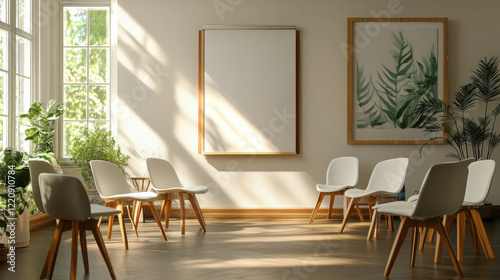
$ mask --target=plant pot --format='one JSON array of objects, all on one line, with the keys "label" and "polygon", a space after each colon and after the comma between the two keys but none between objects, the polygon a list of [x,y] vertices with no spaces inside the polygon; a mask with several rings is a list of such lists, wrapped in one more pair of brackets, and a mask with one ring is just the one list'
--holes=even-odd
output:
[{"label": "plant pot", "polygon": [[24,213],[20,215],[18,215],[16,223],[15,238],[15,246],[16,248],[20,248],[29,246],[30,236],[29,217],[29,213],[28,209],[25,209]]},{"label": "plant pot", "polygon": [[9,250],[9,247],[5,246],[2,244],[0,247],[0,262],[3,262],[7,260],[7,254]]}]

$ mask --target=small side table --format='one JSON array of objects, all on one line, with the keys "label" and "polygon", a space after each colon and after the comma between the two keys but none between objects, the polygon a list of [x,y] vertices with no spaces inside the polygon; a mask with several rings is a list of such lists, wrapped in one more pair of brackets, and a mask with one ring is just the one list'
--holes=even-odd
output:
[{"label": "small side table", "polygon": [[[138,192],[143,192],[148,190],[150,185],[150,181],[149,177],[129,177],[129,178],[132,182],[134,186]],[[140,212],[140,214],[139,219],[143,221],[141,222],[145,222],[144,211],[144,206],[143,206]],[[136,212],[135,209],[134,212]]]}]

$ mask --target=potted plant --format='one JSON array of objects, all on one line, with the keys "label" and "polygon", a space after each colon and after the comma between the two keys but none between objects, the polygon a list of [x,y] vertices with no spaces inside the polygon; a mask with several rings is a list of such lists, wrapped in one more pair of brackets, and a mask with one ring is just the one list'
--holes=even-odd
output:
[{"label": "potted plant", "polygon": [[[0,198],[1,196],[0,206],[2,210],[0,213],[0,237],[6,238],[10,237],[12,230],[11,223],[15,222],[16,226],[15,237],[16,247],[21,247],[29,245],[29,219],[26,210],[31,209],[35,202],[29,198],[27,191],[27,187],[30,183],[30,175],[28,166],[26,161],[28,157],[27,153],[15,150],[11,148],[6,148],[1,155],[2,161],[0,164]],[[23,232],[19,232],[20,227],[24,229]],[[0,243],[4,243],[13,244],[9,241]],[[18,220],[12,220],[16,218]]]},{"label": "potted plant", "polygon": [[89,162],[92,160],[104,160],[116,164],[125,173],[124,169],[130,157],[122,153],[120,147],[116,142],[111,133],[96,128],[92,131],[85,129],[81,130],[81,136],[73,141],[70,151],[72,159],[77,166],[80,167],[82,176],[89,189],[95,190],[95,186]]},{"label": "potted plant", "polygon": [[[480,60],[478,67],[473,73],[468,84],[461,86],[455,95],[455,100],[453,103],[453,108],[440,99],[436,98],[428,98],[424,99],[418,104],[413,113],[414,118],[427,118],[429,120],[423,129],[427,132],[444,132],[445,137],[433,137],[427,141],[443,140],[453,148],[453,152],[447,156],[456,158],[461,160],[466,158],[473,157],[477,159],[490,159],[494,150],[500,143],[500,135],[495,131],[497,118],[500,114],[500,104],[496,104],[500,97],[500,74],[498,57]],[[476,111],[477,107],[483,109],[476,116],[472,116],[472,111]]]},{"label": "potted plant", "polygon": [[62,103],[58,103],[54,100],[50,100],[47,105],[46,109],[42,108],[43,103],[38,101],[33,103],[26,114],[20,115],[21,124],[28,127],[25,132],[26,137],[25,141],[31,141],[35,146],[32,153],[54,153],[54,140],[55,130],[54,125],[57,119],[61,118],[64,113],[63,105]]}]

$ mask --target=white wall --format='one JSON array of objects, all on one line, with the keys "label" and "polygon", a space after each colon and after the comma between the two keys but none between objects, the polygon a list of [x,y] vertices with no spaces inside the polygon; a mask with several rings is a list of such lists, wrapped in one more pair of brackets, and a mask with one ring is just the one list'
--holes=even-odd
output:
[{"label": "white wall", "polygon": [[[450,159],[444,156],[452,150],[447,146],[429,146],[421,159],[418,154],[419,145],[346,145],[346,109],[347,87],[346,59],[339,45],[347,41],[347,17],[373,17],[392,10],[392,17],[449,17],[449,82],[450,96],[463,84],[467,83],[472,70],[476,68],[480,58],[500,55],[500,35],[497,22],[500,2],[493,0],[474,1],[462,0],[423,0],[417,1],[361,0],[351,1],[329,0],[157,0],[151,1],[117,0],[118,14],[118,134],[121,145],[132,157],[129,170],[133,174],[142,175],[144,171],[144,157],[160,156],[171,160],[185,185],[209,185],[209,194],[199,197],[203,208],[312,208],[318,196],[314,184],[323,182],[327,165],[332,158],[345,155],[357,156],[360,160],[360,188],[365,186],[373,166],[380,160],[398,156],[411,157],[406,184],[408,196],[419,188],[426,170],[435,163]],[[197,154],[198,37],[198,30],[206,24],[277,25],[296,25],[301,31],[301,154],[285,156],[205,156]],[[500,205],[500,176],[496,176],[488,200]],[[500,155],[498,150],[493,157],[498,160]]]}]

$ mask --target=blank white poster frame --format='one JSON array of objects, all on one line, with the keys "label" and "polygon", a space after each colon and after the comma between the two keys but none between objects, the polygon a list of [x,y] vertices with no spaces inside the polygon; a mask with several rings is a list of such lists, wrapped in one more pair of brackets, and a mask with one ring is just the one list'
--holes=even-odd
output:
[{"label": "blank white poster frame", "polygon": [[299,111],[298,100],[299,78],[299,33],[295,27],[233,27],[229,28],[204,28],[199,32],[199,130],[198,153],[206,155],[224,155],[255,154],[274,155],[299,153]]}]

